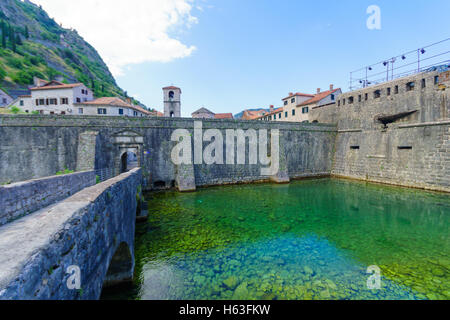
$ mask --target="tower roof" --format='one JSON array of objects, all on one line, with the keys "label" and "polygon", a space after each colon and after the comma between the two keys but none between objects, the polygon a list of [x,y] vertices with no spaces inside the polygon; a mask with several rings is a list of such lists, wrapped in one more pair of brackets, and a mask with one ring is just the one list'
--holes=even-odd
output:
[{"label": "tower roof", "polygon": [[164,87],[163,90],[180,90],[181,93],[181,89],[177,87],[173,86],[167,86],[169,87]]}]

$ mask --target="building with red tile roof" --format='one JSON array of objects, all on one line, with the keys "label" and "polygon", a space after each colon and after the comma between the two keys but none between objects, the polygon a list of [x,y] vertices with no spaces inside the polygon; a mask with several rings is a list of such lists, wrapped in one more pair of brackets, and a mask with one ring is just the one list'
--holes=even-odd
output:
[{"label": "building with red tile roof", "polygon": [[76,109],[77,107],[78,114],[93,115],[125,116],[140,117],[153,115],[151,112],[139,106],[131,104],[131,98],[127,103],[121,99],[117,97],[103,97],[94,100],[75,104]]},{"label": "building with red tile roof", "polygon": [[284,106],[266,115],[257,118],[257,120],[268,121],[277,121],[300,122],[309,122],[309,112],[311,109],[316,107],[335,103],[338,95],[342,94],[342,89],[334,89],[334,85],[330,85],[330,89],[326,91],[322,91],[318,88],[316,94],[290,93],[287,98],[282,99]]},{"label": "building with red tile roof", "polygon": [[261,110],[245,110],[243,111],[242,120],[254,120],[264,115],[268,114],[268,111],[264,109],[259,109]]},{"label": "building with red tile roof", "polygon": [[216,119],[234,119],[233,114],[231,113],[221,113],[219,114],[215,114],[214,117]]}]

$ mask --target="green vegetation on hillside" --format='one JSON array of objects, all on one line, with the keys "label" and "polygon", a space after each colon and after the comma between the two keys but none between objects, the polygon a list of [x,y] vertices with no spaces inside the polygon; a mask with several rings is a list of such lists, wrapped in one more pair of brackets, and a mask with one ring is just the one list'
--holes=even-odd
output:
[{"label": "green vegetation on hillside", "polygon": [[0,6],[0,87],[6,91],[21,89],[25,89],[32,84],[34,76],[48,80],[55,79],[58,75],[63,78],[64,83],[81,82],[93,90],[95,97],[114,96],[126,97],[127,93],[118,86],[108,68],[94,48],[81,38],[75,30],[64,29],[51,18],[47,14],[42,8],[31,3],[18,0],[1,0]]}]

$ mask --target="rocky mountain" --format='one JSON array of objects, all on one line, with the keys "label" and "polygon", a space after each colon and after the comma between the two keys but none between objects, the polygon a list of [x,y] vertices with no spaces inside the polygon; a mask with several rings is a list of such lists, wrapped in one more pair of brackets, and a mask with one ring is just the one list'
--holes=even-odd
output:
[{"label": "rocky mountain", "polygon": [[48,80],[61,79],[66,83],[81,82],[93,90],[96,97],[113,96],[127,97],[127,93],[119,87],[108,68],[96,50],[79,35],[76,30],[67,29],[63,28],[40,7],[27,0],[0,0],[0,88],[14,96],[26,91],[33,82],[33,76]]}]

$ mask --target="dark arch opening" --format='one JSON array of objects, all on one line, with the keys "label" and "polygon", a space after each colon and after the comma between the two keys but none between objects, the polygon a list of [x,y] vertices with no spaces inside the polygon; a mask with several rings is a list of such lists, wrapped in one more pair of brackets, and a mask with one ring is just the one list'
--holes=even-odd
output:
[{"label": "dark arch opening", "polygon": [[171,91],[169,93],[169,98],[172,99],[174,98],[174,93],[175,92]]},{"label": "dark arch opening", "polygon": [[174,113],[172,110],[170,113],[170,117],[173,118],[174,117]]},{"label": "dark arch opening", "polygon": [[121,157],[121,173],[123,173],[127,171],[128,155],[126,151]]},{"label": "dark arch opening", "polygon": [[121,173],[124,173],[135,168],[139,166],[138,161],[138,159],[136,153],[128,151],[129,152],[125,152],[121,157]]},{"label": "dark arch opening", "polygon": [[130,249],[127,243],[122,242],[117,249],[110,262],[106,277],[103,283],[103,289],[121,284],[128,283],[132,281],[133,275],[133,263]]},{"label": "dark arch opening", "polygon": [[154,184],[154,188],[157,189],[162,189],[166,187],[166,183],[163,181],[156,181]]}]

